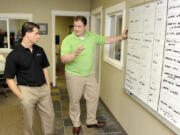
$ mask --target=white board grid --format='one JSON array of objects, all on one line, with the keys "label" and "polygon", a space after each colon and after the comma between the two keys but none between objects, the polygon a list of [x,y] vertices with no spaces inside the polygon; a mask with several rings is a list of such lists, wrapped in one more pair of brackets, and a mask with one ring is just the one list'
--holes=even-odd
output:
[{"label": "white board grid", "polygon": [[161,0],[134,7],[129,9],[129,17],[128,38],[128,42],[126,62],[125,88],[128,93],[137,101],[146,108],[166,125],[179,135],[180,135],[180,0]]}]

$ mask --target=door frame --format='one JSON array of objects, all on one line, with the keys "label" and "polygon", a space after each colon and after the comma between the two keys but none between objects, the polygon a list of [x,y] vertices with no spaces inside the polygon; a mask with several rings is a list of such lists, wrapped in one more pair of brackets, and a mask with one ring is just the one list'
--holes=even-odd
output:
[{"label": "door frame", "polygon": [[[102,31],[103,25],[102,27],[103,23],[101,22],[103,22],[102,18],[103,20],[103,7],[101,6],[91,11],[91,31],[94,32],[95,32],[96,26],[95,25],[96,19],[95,21],[97,14],[100,14],[101,23],[100,26],[101,24],[100,29],[100,35],[102,35]],[[98,80],[99,78],[98,83],[99,89],[100,87],[101,81],[100,77],[101,79],[101,58],[102,54],[101,56],[102,52],[102,47],[104,46],[100,46],[100,50],[99,54],[100,52],[99,57],[99,76]]]},{"label": "door frame", "polygon": [[86,11],[69,11],[57,10],[59,11],[55,10],[53,10],[51,11],[52,19],[52,76],[53,86],[56,86],[56,56],[55,52],[56,54],[55,41],[55,20],[56,16],[69,16],[74,17],[80,15],[85,16],[87,19],[87,26],[89,26],[88,23],[89,25],[89,20],[90,12]]}]

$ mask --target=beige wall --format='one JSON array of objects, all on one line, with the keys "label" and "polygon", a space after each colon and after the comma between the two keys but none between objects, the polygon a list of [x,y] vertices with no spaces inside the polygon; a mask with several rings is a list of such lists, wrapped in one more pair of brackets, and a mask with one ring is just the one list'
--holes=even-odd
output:
[{"label": "beige wall", "polygon": [[[144,109],[137,103],[124,93],[123,89],[124,87],[124,79],[125,69],[119,70],[104,62],[102,57],[101,68],[102,73],[101,76],[101,97],[116,118],[122,125],[129,135],[174,135],[168,128],[153,116],[149,112]],[[91,0],[90,4],[90,0],[1,0],[0,9],[0,13],[33,13],[33,21],[37,23],[48,23],[48,35],[42,35],[40,40],[39,45],[43,46],[48,56],[51,66],[52,64],[52,23],[51,10],[68,10],[89,11],[91,5],[91,9],[94,9],[102,5],[104,9],[118,3],[123,0]],[[143,3],[148,0],[127,0],[127,7],[130,7],[134,5]],[[52,67],[50,67],[50,73],[52,73]],[[104,22],[103,25],[104,27]],[[104,28],[103,31],[104,33]]]},{"label": "beige wall", "polygon": [[6,58],[7,57],[7,53],[0,53],[1,54]]},{"label": "beige wall", "polygon": [[39,42],[39,45],[43,47],[47,55],[51,65],[50,70],[51,80],[52,82],[52,23],[51,10],[64,10],[69,11],[67,10],[74,11],[89,11],[90,7],[90,0],[1,0],[0,9],[0,13],[32,13],[33,17],[33,21],[37,23],[48,23],[48,35],[42,35]]},{"label": "beige wall", "polygon": [[56,45],[56,56],[56,60],[59,60],[59,58],[57,58],[57,57],[61,56],[59,54],[61,45],[63,40],[69,33],[69,26],[72,25],[73,25],[73,23],[74,17],[69,17],[57,16],[56,19],[56,35],[59,35],[60,37],[60,41],[59,45]]},{"label": "beige wall", "polygon": [[[175,135],[173,132],[158,120],[150,113],[126,94],[123,89],[124,89],[125,65],[122,70],[119,70],[103,61],[103,56],[102,54],[101,69],[101,98],[118,121],[123,127],[128,134],[129,135]],[[91,0],[91,10],[92,10],[101,6],[103,6],[103,11],[105,10],[104,9],[114,5],[115,4],[122,2],[122,0]],[[144,3],[148,1],[149,0],[126,0],[126,8],[128,8],[132,6]],[[104,19],[105,17],[103,15],[103,34],[104,32]],[[127,42],[125,42],[125,52],[126,52],[126,48]],[[126,16],[128,19],[128,10],[125,11],[127,11],[127,16]],[[124,58],[124,66],[125,64],[125,59],[127,58]],[[126,20],[126,27],[127,25],[127,18]],[[104,11],[103,14],[105,14]],[[126,53],[125,54],[126,57]]]}]

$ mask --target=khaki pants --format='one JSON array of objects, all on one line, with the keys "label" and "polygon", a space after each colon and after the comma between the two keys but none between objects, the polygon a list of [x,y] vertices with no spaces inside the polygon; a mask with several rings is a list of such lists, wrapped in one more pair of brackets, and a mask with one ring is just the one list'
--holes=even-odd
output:
[{"label": "khaki pants", "polygon": [[33,114],[34,114],[33,110],[36,109],[39,114],[41,120],[41,124],[42,130],[43,135],[53,135],[54,131],[54,111],[51,97],[50,92],[50,90],[46,84],[45,85],[38,87],[32,87],[24,86],[20,85],[18,86],[21,92],[21,98],[20,102],[22,107],[23,119],[23,125],[24,135],[34,135],[32,128],[33,126]]},{"label": "khaki pants", "polygon": [[98,86],[97,87],[97,82],[94,76],[95,75],[82,76],[78,76],[66,73],[66,79],[67,87],[69,95],[70,101],[70,117],[72,121],[74,127],[78,127],[81,125],[80,118],[80,100],[83,94],[86,100],[87,116],[86,124],[93,124],[97,123],[96,117],[97,107],[98,107],[99,95],[100,92]]}]

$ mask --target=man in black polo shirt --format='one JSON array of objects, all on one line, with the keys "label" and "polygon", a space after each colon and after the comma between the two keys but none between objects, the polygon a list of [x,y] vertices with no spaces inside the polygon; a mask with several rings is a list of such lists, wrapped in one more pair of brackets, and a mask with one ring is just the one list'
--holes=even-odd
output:
[{"label": "man in black polo shirt", "polygon": [[[49,63],[46,55],[43,49],[35,44],[39,41],[39,27],[37,24],[30,22],[25,22],[22,27],[22,36],[23,38],[21,44],[16,47],[8,56],[6,60],[5,75],[6,81],[9,87],[12,91],[20,100],[21,106],[22,104],[23,117],[24,135],[34,135],[32,128],[33,124],[33,111],[35,107],[40,116],[43,135],[53,135],[54,131],[54,113],[52,101],[50,93],[50,82],[48,70]],[[14,79],[15,75],[17,79],[17,85]]]}]

